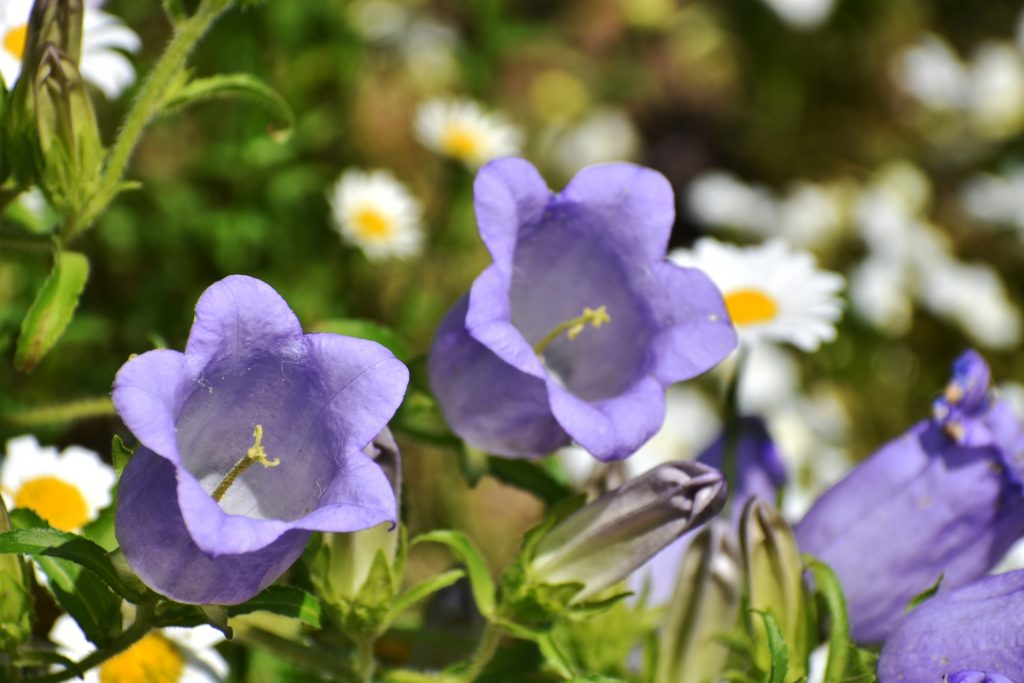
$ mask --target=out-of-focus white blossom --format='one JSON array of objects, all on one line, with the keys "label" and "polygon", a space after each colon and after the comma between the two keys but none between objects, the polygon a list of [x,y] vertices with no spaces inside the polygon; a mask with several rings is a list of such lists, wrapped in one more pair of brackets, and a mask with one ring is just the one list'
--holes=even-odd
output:
[{"label": "out-of-focus white blossom", "polygon": [[522,143],[522,134],[519,129],[506,121],[503,115],[486,112],[477,102],[467,99],[435,99],[423,103],[416,112],[415,133],[420,142],[429,149],[441,155],[453,158],[475,168],[494,158],[512,155],[519,151]]},{"label": "out-of-focus white blossom", "polygon": [[1021,338],[1021,315],[1019,310],[1009,298],[1005,287],[996,271],[986,264],[950,261],[922,272],[922,299],[924,304],[936,314],[953,320],[970,336],[979,343],[992,349],[1009,349],[1017,346]]},{"label": "out-of-focus white blossom", "polygon": [[551,126],[548,133],[549,156],[554,169],[565,177],[572,177],[581,169],[589,165],[610,161],[635,159],[639,151],[641,140],[635,125],[625,111],[612,108],[600,108],[592,111],[580,121],[568,126]]},{"label": "out-of-focus white blossom", "polygon": [[906,93],[928,108],[939,110],[954,110],[963,108],[969,100],[970,76],[968,69],[948,44],[943,39],[931,34],[926,34],[914,45],[908,48],[897,57],[893,69],[894,80]]},{"label": "out-of-focus white blossom", "polygon": [[361,249],[371,259],[394,257],[408,257],[418,253],[422,242],[422,210],[419,202],[390,172],[379,170],[370,172],[351,170],[342,174],[329,195],[335,226],[345,241]]},{"label": "out-of-focus white blossom", "polygon": [[963,208],[968,215],[981,222],[996,225],[1001,225],[1017,229],[1024,239],[1024,165],[1010,168],[1004,175],[986,174],[978,174],[968,180],[962,188],[960,197]]},{"label": "out-of-focus white blossom", "polygon": [[909,294],[911,290],[905,268],[889,259],[874,257],[870,257],[855,266],[850,277],[849,293],[852,305],[857,314],[878,328],[893,336],[902,335],[909,331],[913,320],[913,302]]},{"label": "out-of-focus white blossom", "polygon": [[1012,134],[1019,130],[1024,120],[1024,59],[1014,46],[1008,43],[988,43],[979,49],[971,63],[970,96],[968,111],[976,130],[986,137],[1001,138]]},{"label": "out-of-focus white blossom", "polygon": [[347,6],[347,15],[353,27],[366,39],[372,41],[383,41],[396,39],[400,37],[407,27],[409,22],[409,13],[407,9],[402,3],[391,0],[357,0]]},{"label": "out-of-focus white blossom", "polygon": [[778,14],[781,19],[794,28],[805,30],[813,29],[823,24],[832,11],[836,0],[764,0],[766,4]]}]

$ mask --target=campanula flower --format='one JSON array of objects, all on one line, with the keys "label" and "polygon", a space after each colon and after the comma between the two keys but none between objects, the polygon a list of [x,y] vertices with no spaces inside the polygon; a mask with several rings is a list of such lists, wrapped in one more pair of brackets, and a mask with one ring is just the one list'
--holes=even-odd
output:
[{"label": "campanula flower", "polygon": [[385,426],[403,398],[409,372],[390,352],[373,342],[329,334],[303,334],[300,323],[281,297],[267,283],[237,274],[213,284],[200,298],[185,353],[158,349],[130,359],[116,375],[113,394],[116,410],[141,444],[120,480],[115,529],[130,566],[154,590],[181,602],[233,604],[250,598],[280,576],[302,552],[312,531],[349,532],[396,520],[396,499],[384,471],[362,451]]},{"label": "campanula flower", "polygon": [[820,498],[796,528],[800,549],[833,566],[847,595],[853,637],[859,641],[880,642],[892,629],[908,602],[943,576],[943,587],[954,589],[986,574],[1024,532],[1024,501],[1020,478],[1024,470],[1024,429],[1007,403],[991,397],[988,365],[975,351],[966,351],[954,362],[952,382],[934,405],[934,418],[918,423],[905,434],[886,445]]},{"label": "campanula flower", "polygon": [[919,683],[941,681],[947,676],[950,683],[1006,683],[1024,680],[1024,643],[1020,635],[1024,626],[1024,570],[986,577],[955,590],[940,589],[937,595],[927,600],[903,618],[885,644],[879,661],[878,672],[880,683]]},{"label": "campanula flower", "polygon": [[501,455],[516,457],[540,456],[574,441],[605,462],[627,457],[656,432],[665,417],[665,386],[705,372],[726,357],[738,343],[719,292],[702,272],[668,263],[665,252],[674,217],[673,193],[666,179],[652,170],[626,163],[591,166],[579,173],[561,193],[552,193],[534,168],[522,159],[507,158],[491,162],[480,171],[475,182],[475,208],[481,236],[494,260],[441,322],[430,356],[430,380],[452,429],[473,446]]}]

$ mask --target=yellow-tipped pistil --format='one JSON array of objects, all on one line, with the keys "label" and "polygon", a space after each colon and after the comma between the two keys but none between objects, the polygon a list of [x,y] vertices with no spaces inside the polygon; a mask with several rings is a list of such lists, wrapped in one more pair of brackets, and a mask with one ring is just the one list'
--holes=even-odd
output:
[{"label": "yellow-tipped pistil", "polygon": [[596,329],[612,321],[604,304],[594,309],[585,306],[583,313],[579,316],[559,324],[543,337],[533,348],[537,355],[542,355],[549,345],[564,333],[569,340],[574,340],[585,329],[588,324]]},{"label": "yellow-tipped pistil", "polygon": [[265,468],[277,467],[280,463],[279,458],[269,459],[262,443],[263,429],[261,424],[256,424],[254,431],[254,444],[247,452],[232,468],[213,492],[212,496],[214,500],[219,502],[236,479],[255,462],[259,462]]}]

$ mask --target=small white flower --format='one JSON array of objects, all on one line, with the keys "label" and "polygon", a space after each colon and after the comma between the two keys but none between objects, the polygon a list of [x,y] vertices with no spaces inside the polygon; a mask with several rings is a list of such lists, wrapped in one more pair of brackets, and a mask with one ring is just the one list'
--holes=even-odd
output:
[{"label": "small white flower", "polygon": [[970,96],[970,76],[966,66],[948,44],[937,36],[927,34],[900,55],[893,67],[894,77],[898,85],[909,95],[926,107],[938,110],[956,110],[966,106]]},{"label": "small white flower", "polygon": [[1024,60],[1011,43],[989,43],[982,46],[973,57],[971,64],[970,115],[975,128],[986,137],[1005,137],[1018,131],[1024,121]]},{"label": "small white flower", "polygon": [[[203,625],[192,628],[171,627],[152,631],[126,650],[85,673],[84,683],[138,683],[144,681],[157,681],[161,683],[220,683],[228,676],[228,664],[213,647],[224,639],[223,635],[211,626]],[[64,656],[77,661],[90,654],[95,649],[73,619],[66,614],[56,620],[49,636]]]},{"label": "small white flower", "polygon": [[1017,166],[1008,170],[1004,176],[985,174],[976,175],[967,181],[961,191],[961,202],[966,213],[980,222],[1016,228],[1024,238],[1024,167]]},{"label": "small white flower", "polygon": [[711,170],[700,175],[690,183],[687,193],[687,204],[690,211],[700,223],[714,227],[727,227],[763,237],[771,235],[778,224],[778,207],[776,199],[770,191],[762,186],[745,183],[730,173],[720,170]]},{"label": "small white flower", "polygon": [[343,174],[332,189],[329,199],[336,228],[347,242],[362,249],[368,258],[407,257],[419,253],[422,240],[422,212],[420,202],[388,171],[370,171],[350,170]]},{"label": "small white flower", "polygon": [[834,5],[834,0],[764,0],[766,4],[779,15],[781,19],[791,26],[798,29],[812,29],[821,25],[829,17]]},{"label": "small white flower", "polygon": [[1022,331],[1022,321],[1020,311],[1009,297],[1005,286],[998,274],[992,267],[982,263],[967,263],[950,261],[922,271],[921,295],[924,305],[936,314],[956,322],[964,332],[981,345],[996,349],[1012,349],[1020,343]]},{"label": "small white flower", "polygon": [[[136,79],[135,69],[123,52],[135,53],[141,48],[140,38],[118,18],[99,9],[103,3],[96,0],[87,0],[84,10],[82,52],[79,69],[84,79],[94,84],[109,98],[115,98]],[[12,87],[20,73],[32,0],[7,0],[0,4],[0,74],[8,88]]]},{"label": "small white flower", "polygon": [[569,126],[552,126],[552,142],[550,152],[552,163],[559,173],[568,178],[573,176],[584,167],[594,164],[636,158],[640,145],[640,136],[635,125],[624,110],[603,108],[592,111],[580,121]]},{"label": "small white flower", "polygon": [[477,102],[466,99],[435,99],[423,103],[418,109],[415,121],[415,132],[418,139],[424,146],[439,154],[460,160],[468,166],[477,167],[492,159],[519,153],[522,142],[522,134],[520,130],[507,122],[500,114],[485,112]]},{"label": "small white flower", "polygon": [[743,344],[752,345],[769,340],[789,343],[805,351],[814,351],[825,341],[830,341],[836,337],[835,324],[842,315],[842,303],[838,295],[843,286],[843,278],[837,274],[817,269],[810,253],[793,250],[781,241],[773,240],[759,246],[745,248],[727,244],[703,237],[691,250],[677,250],[670,254],[670,259],[681,265],[701,269],[722,292],[728,311]]},{"label": "small white flower", "polygon": [[70,446],[58,455],[55,447],[41,447],[34,436],[27,435],[8,440],[5,458],[0,463],[0,491],[7,507],[23,507],[31,509],[55,528],[73,532],[78,531],[95,519],[100,511],[111,504],[111,491],[116,479],[113,469],[102,461],[96,453],[78,446]]}]

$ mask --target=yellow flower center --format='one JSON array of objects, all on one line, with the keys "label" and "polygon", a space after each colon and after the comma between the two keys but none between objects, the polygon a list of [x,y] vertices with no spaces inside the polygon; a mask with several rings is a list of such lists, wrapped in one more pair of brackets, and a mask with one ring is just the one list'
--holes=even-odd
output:
[{"label": "yellow flower center", "polygon": [[737,289],[725,295],[725,304],[733,323],[739,326],[757,324],[772,321],[778,314],[779,310],[776,301],[759,289]]},{"label": "yellow flower center", "polygon": [[467,161],[471,161],[477,158],[481,149],[480,136],[473,131],[459,126],[453,126],[446,131],[441,142],[442,150],[449,155]]},{"label": "yellow flower center", "polygon": [[362,208],[354,215],[354,221],[356,232],[365,239],[373,241],[385,240],[391,235],[393,228],[392,221],[376,209],[370,208]]},{"label": "yellow flower center", "polygon": [[150,633],[123,652],[108,660],[100,666],[100,683],[178,683],[181,679],[184,668],[184,659],[178,647],[164,636],[158,633]]},{"label": "yellow flower center", "polygon": [[26,481],[14,496],[14,506],[32,509],[53,527],[65,531],[72,531],[80,529],[89,521],[88,505],[78,488],[56,477],[50,476],[44,476]]},{"label": "yellow flower center", "polygon": [[14,56],[20,61],[22,58],[26,42],[27,34],[27,23],[10,29],[5,35],[3,39],[3,45],[4,49]]}]

